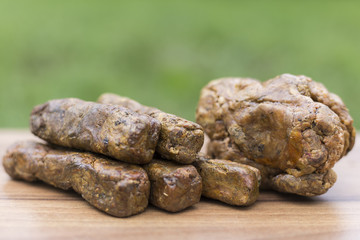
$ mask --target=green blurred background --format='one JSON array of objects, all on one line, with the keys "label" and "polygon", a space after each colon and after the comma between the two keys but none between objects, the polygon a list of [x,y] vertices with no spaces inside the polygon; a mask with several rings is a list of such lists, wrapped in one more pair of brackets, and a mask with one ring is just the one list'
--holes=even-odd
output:
[{"label": "green blurred background", "polygon": [[200,89],[210,80],[226,76],[246,76],[266,80],[282,73],[303,74],[323,83],[332,91],[341,96],[351,111],[356,123],[360,121],[359,105],[360,101],[360,1],[180,1],[98,1],[0,0],[0,127],[27,127],[29,114],[33,106],[55,98],[75,97],[94,101],[102,92],[112,92],[133,98],[141,102],[193,120]]}]

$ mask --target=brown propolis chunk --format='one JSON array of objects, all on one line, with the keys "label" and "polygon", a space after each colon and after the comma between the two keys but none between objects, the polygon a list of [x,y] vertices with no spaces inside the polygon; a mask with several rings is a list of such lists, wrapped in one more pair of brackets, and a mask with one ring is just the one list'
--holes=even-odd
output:
[{"label": "brown propolis chunk", "polygon": [[[353,127],[353,121],[346,107],[339,97],[334,94],[328,92],[322,84],[314,82],[309,77],[284,74],[262,83],[254,79],[242,78],[226,78],[212,81],[202,90],[197,112],[197,122],[201,125],[210,138],[209,153],[214,158],[228,159],[250,165],[259,169],[262,173],[263,179],[262,186],[271,188],[281,191],[310,196],[325,193],[334,183],[336,178],[334,173],[329,171],[334,165],[338,161],[352,149],[355,139],[355,131]],[[322,185],[323,190],[315,189],[322,186],[314,184],[322,181],[329,183]],[[283,183],[290,180],[289,185]],[[280,177],[274,177],[280,173]]]},{"label": "brown propolis chunk", "polygon": [[93,206],[111,215],[119,217],[127,217],[144,211],[148,204],[148,200],[150,189],[150,184],[146,172],[141,168],[135,165],[118,162],[99,155],[82,152],[76,152],[62,148],[46,145],[32,141],[16,143],[9,148],[3,159],[3,165],[7,173],[14,179],[22,179],[28,181],[40,180],[59,188],[66,190],[72,188]]},{"label": "brown propolis chunk", "polygon": [[200,151],[204,141],[204,134],[201,126],[195,123],[169,113],[166,113],[154,108],[142,105],[134,100],[116,95],[107,93],[100,96],[97,102],[108,104],[113,104],[128,108],[139,113],[148,115],[158,120],[161,124],[161,128],[159,140],[156,148],[156,152],[159,153],[162,158],[172,160],[184,164],[191,164],[196,158],[197,153]]},{"label": "brown propolis chunk", "polygon": [[324,173],[313,174],[309,174],[298,177],[288,174],[279,174],[272,178],[272,185],[273,189],[281,192],[292,193],[299,195],[305,196],[309,196],[309,197],[323,194],[327,192],[329,188],[333,186],[336,181],[337,177],[335,172],[331,169]]},{"label": "brown propolis chunk", "polygon": [[193,165],[181,165],[167,161],[159,160],[154,160],[144,166],[151,182],[150,203],[162,209],[172,212],[178,212],[199,202],[201,197],[202,187],[201,177]]},{"label": "brown propolis chunk", "polygon": [[200,156],[194,163],[202,179],[203,185],[202,195],[209,198],[216,199],[231,205],[244,206],[250,205],[257,200],[259,193],[259,187],[261,179],[260,172],[259,170],[250,166],[226,160],[210,159]]},{"label": "brown propolis chunk", "polygon": [[70,98],[66,99],[53,100],[41,105],[35,107],[31,114],[31,131],[39,137],[51,143],[59,145],[103,154],[129,163],[144,164],[150,162],[154,154],[159,136],[160,126],[160,122],[144,114],[140,114],[123,107],[84,101],[78,99]]},{"label": "brown propolis chunk", "polygon": [[[214,151],[218,157],[224,159],[231,159],[234,161],[254,167],[260,170],[261,174],[261,189],[274,189],[281,192],[291,193],[304,196],[311,196],[320,195],[326,193],[328,189],[332,187],[336,181],[336,173],[331,169],[324,173],[313,173],[297,177],[283,172],[279,169],[272,168],[243,157],[237,148],[227,141],[213,141],[208,144],[208,152],[210,155],[214,155]],[[227,151],[222,150],[225,147]]]}]

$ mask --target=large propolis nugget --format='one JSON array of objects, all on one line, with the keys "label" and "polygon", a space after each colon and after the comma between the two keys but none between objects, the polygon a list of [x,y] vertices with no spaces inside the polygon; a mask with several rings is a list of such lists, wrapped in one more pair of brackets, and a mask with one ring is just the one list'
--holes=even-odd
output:
[{"label": "large propolis nugget", "polygon": [[312,81],[309,77],[284,74],[262,83],[254,79],[244,78],[225,78],[212,81],[202,90],[197,111],[197,122],[202,125],[205,131],[210,138],[209,153],[213,157],[232,160],[257,167],[262,173],[262,187],[269,187],[280,191],[287,192],[308,196],[323,194],[333,185],[336,179],[336,175],[331,169],[333,165],[352,149],[355,139],[355,131],[353,127],[353,121],[345,105],[337,95],[328,92],[322,84]]},{"label": "large propolis nugget", "polygon": [[195,123],[169,113],[166,113],[154,108],[142,105],[134,100],[113,94],[107,93],[99,96],[98,102],[108,104],[113,104],[125,107],[142,114],[146,114],[158,120],[161,124],[161,128],[159,140],[156,149],[157,153],[159,153],[162,158],[172,160],[184,164],[189,164],[194,161],[204,142],[204,134],[201,126]]},{"label": "large propolis nugget", "polygon": [[161,127],[159,121],[144,114],[140,114],[128,109],[119,106],[102,104],[84,101],[73,98],[67,99],[52,100],[44,104],[35,107],[31,114],[31,131],[39,137],[51,143],[66,147],[70,147],[102,154],[130,163],[143,164],[150,162],[154,154],[159,136],[159,132]]},{"label": "large propolis nugget", "polygon": [[209,198],[216,199],[231,205],[242,206],[250,205],[257,200],[259,193],[259,187],[261,179],[260,171],[253,167],[227,160],[211,159],[200,155],[194,163],[194,165],[197,169],[202,179],[203,186],[202,195]]},{"label": "large propolis nugget", "polygon": [[72,188],[93,206],[109,214],[119,217],[127,217],[144,211],[148,204],[148,200],[150,189],[150,184],[146,172],[140,167],[133,165],[112,160],[102,156],[94,154],[82,152],[76,152],[62,148],[47,145],[31,141],[16,143],[9,148],[3,159],[3,165],[7,173],[14,179],[21,179],[29,181],[41,180],[56,187],[66,190]]},{"label": "large propolis nugget", "polygon": [[191,165],[183,165],[161,160],[154,160],[144,166],[151,183],[150,203],[162,209],[172,212],[178,212],[199,202],[201,197],[202,189],[202,183],[201,178],[195,167]]}]

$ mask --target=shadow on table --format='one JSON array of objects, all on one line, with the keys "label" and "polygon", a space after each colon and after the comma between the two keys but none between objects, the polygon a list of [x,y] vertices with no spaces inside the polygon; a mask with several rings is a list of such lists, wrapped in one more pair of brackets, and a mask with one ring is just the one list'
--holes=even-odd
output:
[{"label": "shadow on table", "polygon": [[60,201],[69,200],[82,200],[81,196],[71,189],[69,190],[65,190],[58,188],[56,188],[40,181],[30,182],[14,179],[9,178],[9,180],[4,183],[2,189],[3,194],[5,195],[7,199],[12,200],[62,200]]},{"label": "shadow on table", "polygon": [[311,203],[323,202],[324,200],[321,199],[317,197],[309,197],[292,194],[286,193],[277,192],[272,190],[262,190],[261,189],[260,194],[258,201],[264,202],[267,201],[274,201],[279,202],[283,201],[290,202],[300,202],[308,204]]},{"label": "shadow on table", "polygon": [[212,204],[222,206],[222,207],[230,209],[246,211],[251,210],[257,206],[259,204],[269,202],[279,203],[284,202],[291,203],[295,203],[298,205],[312,205],[314,206],[318,204],[321,204],[328,201],[329,200],[318,197],[308,197],[291,194],[282,193],[270,190],[261,190],[259,196],[258,200],[253,204],[249,206],[235,206],[229,205],[220,201],[204,197],[201,198],[201,202],[205,202],[212,205]]},{"label": "shadow on table", "polygon": [[[43,182],[39,181],[32,182],[28,182],[21,180],[13,179],[9,178],[3,185],[2,191],[5,199],[12,201],[15,200],[23,200],[54,201],[81,201],[85,202],[96,212],[100,213],[101,215],[113,217],[118,218],[108,214],[96,208],[90,204],[77,193],[73,189],[65,190],[58,188],[52,186]],[[168,215],[185,214],[196,210],[196,207],[192,206],[177,213],[172,213],[158,208],[154,206],[149,203],[149,205],[146,211],[155,211],[164,214]],[[140,213],[133,216],[135,217],[141,215]],[[121,219],[126,219],[126,217]]]}]

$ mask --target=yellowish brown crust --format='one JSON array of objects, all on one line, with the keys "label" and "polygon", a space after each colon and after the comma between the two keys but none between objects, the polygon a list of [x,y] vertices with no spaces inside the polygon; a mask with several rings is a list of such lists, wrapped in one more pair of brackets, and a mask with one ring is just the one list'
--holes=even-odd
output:
[{"label": "yellowish brown crust", "polygon": [[16,143],[9,148],[3,159],[3,165],[6,171],[12,178],[30,181],[40,180],[59,188],[66,190],[72,188],[93,206],[111,215],[119,217],[127,217],[144,211],[148,204],[148,200],[150,189],[150,184],[146,172],[141,168],[135,165],[118,162],[99,155],[83,152],[76,152],[62,148],[47,145],[31,141]]},{"label": "yellowish brown crust", "polygon": [[257,199],[259,194],[259,187],[261,180],[260,171],[257,169],[250,166],[226,160],[211,159],[201,156],[200,155],[194,164],[202,178],[203,186],[202,196],[203,196],[221,201],[231,205],[242,206],[252,205]]},{"label": "yellowish brown crust", "polygon": [[113,94],[108,93],[100,95],[98,102],[108,104],[113,104],[128,108],[139,113],[148,115],[159,121],[161,124],[161,128],[159,140],[155,151],[164,159],[168,159],[183,164],[189,164],[194,161],[204,142],[204,134],[201,126],[197,124],[172,114],[166,113],[152,107],[145,106],[131,99]]},{"label": "yellowish brown crust", "polygon": [[32,112],[30,124],[32,132],[39,137],[51,143],[66,147],[69,147],[103,154],[129,163],[144,164],[150,162],[154,154],[159,136],[159,132],[161,127],[158,121],[146,115],[137,113],[125,108],[113,105],[109,105],[83,101],[78,99],[70,98],[66,99],[52,100],[44,104],[35,107]]},{"label": "yellowish brown crust", "polygon": [[[260,169],[263,177],[263,186],[274,188],[273,178],[278,174],[289,174],[295,178],[280,178],[303,183],[305,187],[307,181],[305,175],[318,176],[326,175],[336,162],[352,149],[355,139],[355,131],[353,127],[353,121],[347,109],[339,97],[327,91],[325,87],[321,84],[314,82],[309,77],[284,74],[263,83],[253,79],[227,78],[212,81],[202,90],[197,112],[197,121],[210,137],[209,152],[213,157],[227,159],[251,165]],[[294,190],[290,192],[302,195],[306,195],[303,190]],[[331,178],[328,184],[333,185],[336,178]],[[329,188],[324,187],[324,191],[313,191],[321,194]],[[312,189],[304,187],[310,194]]]},{"label": "yellowish brown crust", "polygon": [[148,175],[151,182],[151,186],[150,203],[162,209],[172,212],[177,212],[189,207],[199,202],[202,191],[202,183],[201,178],[195,167],[191,165],[182,165],[162,160],[157,160],[153,159],[149,164],[143,165]]}]

